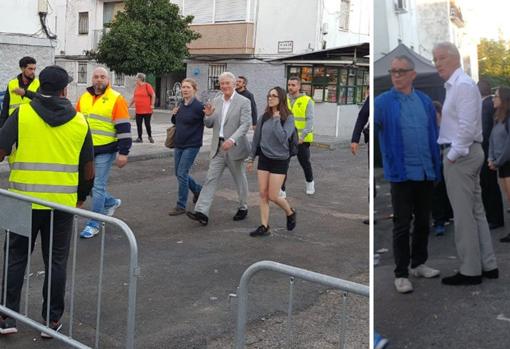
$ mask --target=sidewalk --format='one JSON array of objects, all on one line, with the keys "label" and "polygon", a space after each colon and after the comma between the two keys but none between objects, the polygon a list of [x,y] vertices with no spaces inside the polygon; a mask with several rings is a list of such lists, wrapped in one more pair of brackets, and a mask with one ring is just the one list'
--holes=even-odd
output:
[{"label": "sidewalk", "polygon": [[[392,348],[464,348],[491,349],[508,348],[508,333],[510,326],[510,305],[508,299],[510,280],[510,261],[509,244],[499,243],[499,238],[507,234],[510,224],[510,220],[506,219],[506,228],[501,228],[491,231],[501,277],[497,280],[484,279],[482,285],[457,287],[442,285],[440,279],[420,279],[409,277],[414,287],[414,292],[407,294],[400,294],[396,292],[393,284],[394,278],[393,272],[394,264],[392,242],[392,220],[388,218],[392,212],[389,183],[382,178],[382,169],[376,169],[375,174],[379,187],[374,205],[378,222],[374,227],[374,251],[384,248],[389,251],[380,254],[380,264],[374,268],[374,328],[390,341]],[[441,277],[453,275],[459,266],[454,239],[454,227],[451,223],[447,228],[445,236],[435,237],[432,230],[429,239],[429,252],[428,265],[441,271]]]}]

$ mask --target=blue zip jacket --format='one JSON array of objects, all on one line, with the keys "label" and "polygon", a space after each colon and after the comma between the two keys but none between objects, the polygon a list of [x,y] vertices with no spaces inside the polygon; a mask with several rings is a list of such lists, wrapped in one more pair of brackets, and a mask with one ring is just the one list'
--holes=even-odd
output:
[{"label": "blue zip jacket", "polygon": [[[384,178],[391,182],[402,182],[408,180],[405,169],[403,143],[400,119],[400,103],[397,92],[393,87],[392,89],[376,97],[374,103],[375,107],[374,120],[375,127],[378,134],[381,152],[383,159]],[[437,143],[438,135],[438,129],[436,123],[436,114],[431,99],[426,95],[418,90],[414,90],[422,102],[426,113],[429,118],[428,127],[429,142],[434,171],[436,175],[436,181],[441,180],[441,174],[440,169],[441,163],[439,147]]]}]

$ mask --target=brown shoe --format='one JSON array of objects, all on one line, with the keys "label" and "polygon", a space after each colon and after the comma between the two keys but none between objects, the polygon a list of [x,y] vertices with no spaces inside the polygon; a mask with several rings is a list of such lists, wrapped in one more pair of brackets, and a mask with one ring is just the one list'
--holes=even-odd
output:
[{"label": "brown shoe", "polygon": [[169,211],[168,214],[171,216],[176,216],[184,214],[186,211],[185,209],[177,206]]}]

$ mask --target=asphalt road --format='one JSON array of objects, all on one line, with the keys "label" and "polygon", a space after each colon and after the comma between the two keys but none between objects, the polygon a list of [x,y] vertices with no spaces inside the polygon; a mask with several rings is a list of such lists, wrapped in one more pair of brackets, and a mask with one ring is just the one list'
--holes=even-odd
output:
[{"label": "asphalt road", "polygon": [[[506,220],[506,228],[500,228],[492,231],[493,241],[501,274],[499,280],[484,280],[480,286],[443,286],[439,279],[410,279],[415,289],[413,293],[401,295],[396,292],[393,285],[394,277],[393,273],[394,265],[392,249],[392,221],[387,217],[392,213],[389,191],[389,184],[381,179],[377,182],[380,187],[375,202],[376,216],[378,220],[374,232],[374,250],[388,249],[388,252],[381,254],[380,265],[374,268],[374,328],[390,340],[390,348],[435,348],[505,349],[510,347],[508,332],[510,328],[510,303],[508,299],[510,288],[510,246],[499,242],[499,238],[507,234],[510,221]],[[443,277],[455,274],[458,263],[453,234],[454,225],[450,224],[445,235],[438,238],[431,233],[429,241],[429,257],[427,265],[440,270]]]},{"label": "asphalt road", "polygon": [[[237,309],[235,300],[229,302],[228,294],[235,293],[242,273],[252,263],[262,260],[272,260],[368,285],[369,228],[361,222],[368,215],[367,192],[368,175],[365,146],[358,157],[352,157],[346,144],[342,150],[331,151],[316,148],[312,149],[317,193],[311,197],[305,196],[303,172],[294,158],[289,172],[288,193],[290,202],[297,210],[297,228],[292,232],[286,231],[284,214],[272,205],[270,222],[273,233],[270,237],[259,239],[249,238],[248,233],[259,225],[255,174],[249,175],[249,215],[246,221],[235,222],[231,219],[237,209],[235,188],[228,170],[224,175],[211,210],[209,226],[203,227],[183,216],[169,217],[167,211],[175,205],[177,186],[173,171],[173,159],[168,157],[129,163],[124,169],[114,169],[110,181],[110,192],[124,201],[115,216],[126,222],[134,232],[138,241],[140,273],[138,283],[136,338],[137,348],[225,348],[231,346]],[[337,348],[341,305],[339,294],[305,282],[297,282],[295,293],[295,324],[293,348]],[[288,288],[288,278],[271,273],[260,273],[253,279],[250,295],[248,348],[284,348]],[[101,318],[100,348],[120,348],[124,346],[127,298],[127,243],[120,232],[107,226],[104,283]],[[75,337],[93,346],[96,311],[97,282],[99,266],[100,237],[89,240],[80,240],[78,244],[75,327]],[[347,348],[367,348],[369,328],[368,299],[350,296],[347,302]],[[65,348],[55,341],[41,341],[37,333],[21,324],[17,335],[0,338],[0,348]],[[31,279],[30,315],[36,320],[40,319],[40,290],[43,276],[36,274],[43,269],[38,245],[33,260],[34,275]],[[201,182],[205,179],[208,161],[207,154],[201,153],[192,175]],[[6,173],[1,178],[2,188],[6,185]]]}]

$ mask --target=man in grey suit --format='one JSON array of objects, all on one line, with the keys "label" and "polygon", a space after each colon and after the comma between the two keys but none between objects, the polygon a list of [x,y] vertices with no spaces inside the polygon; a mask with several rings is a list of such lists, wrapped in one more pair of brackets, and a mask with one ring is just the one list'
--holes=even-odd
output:
[{"label": "man in grey suit", "polygon": [[245,160],[249,155],[250,146],[246,136],[251,124],[251,109],[250,100],[235,92],[236,77],[231,72],[224,72],[219,77],[220,87],[222,94],[206,105],[204,109],[205,117],[204,122],[206,127],[213,128],[213,136],[211,145],[210,162],[206,180],[203,186],[198,200],[195,207],[195,212],[187,212],[188,217],[199,222],[203,225],[207,225],[209,212],[218,182],[226,166],[230,170],[236,185],[239,197],[239,208],[233,219],[237,221],[246,218],[248,211],[247,203],[248,185],[245,169]]}]

